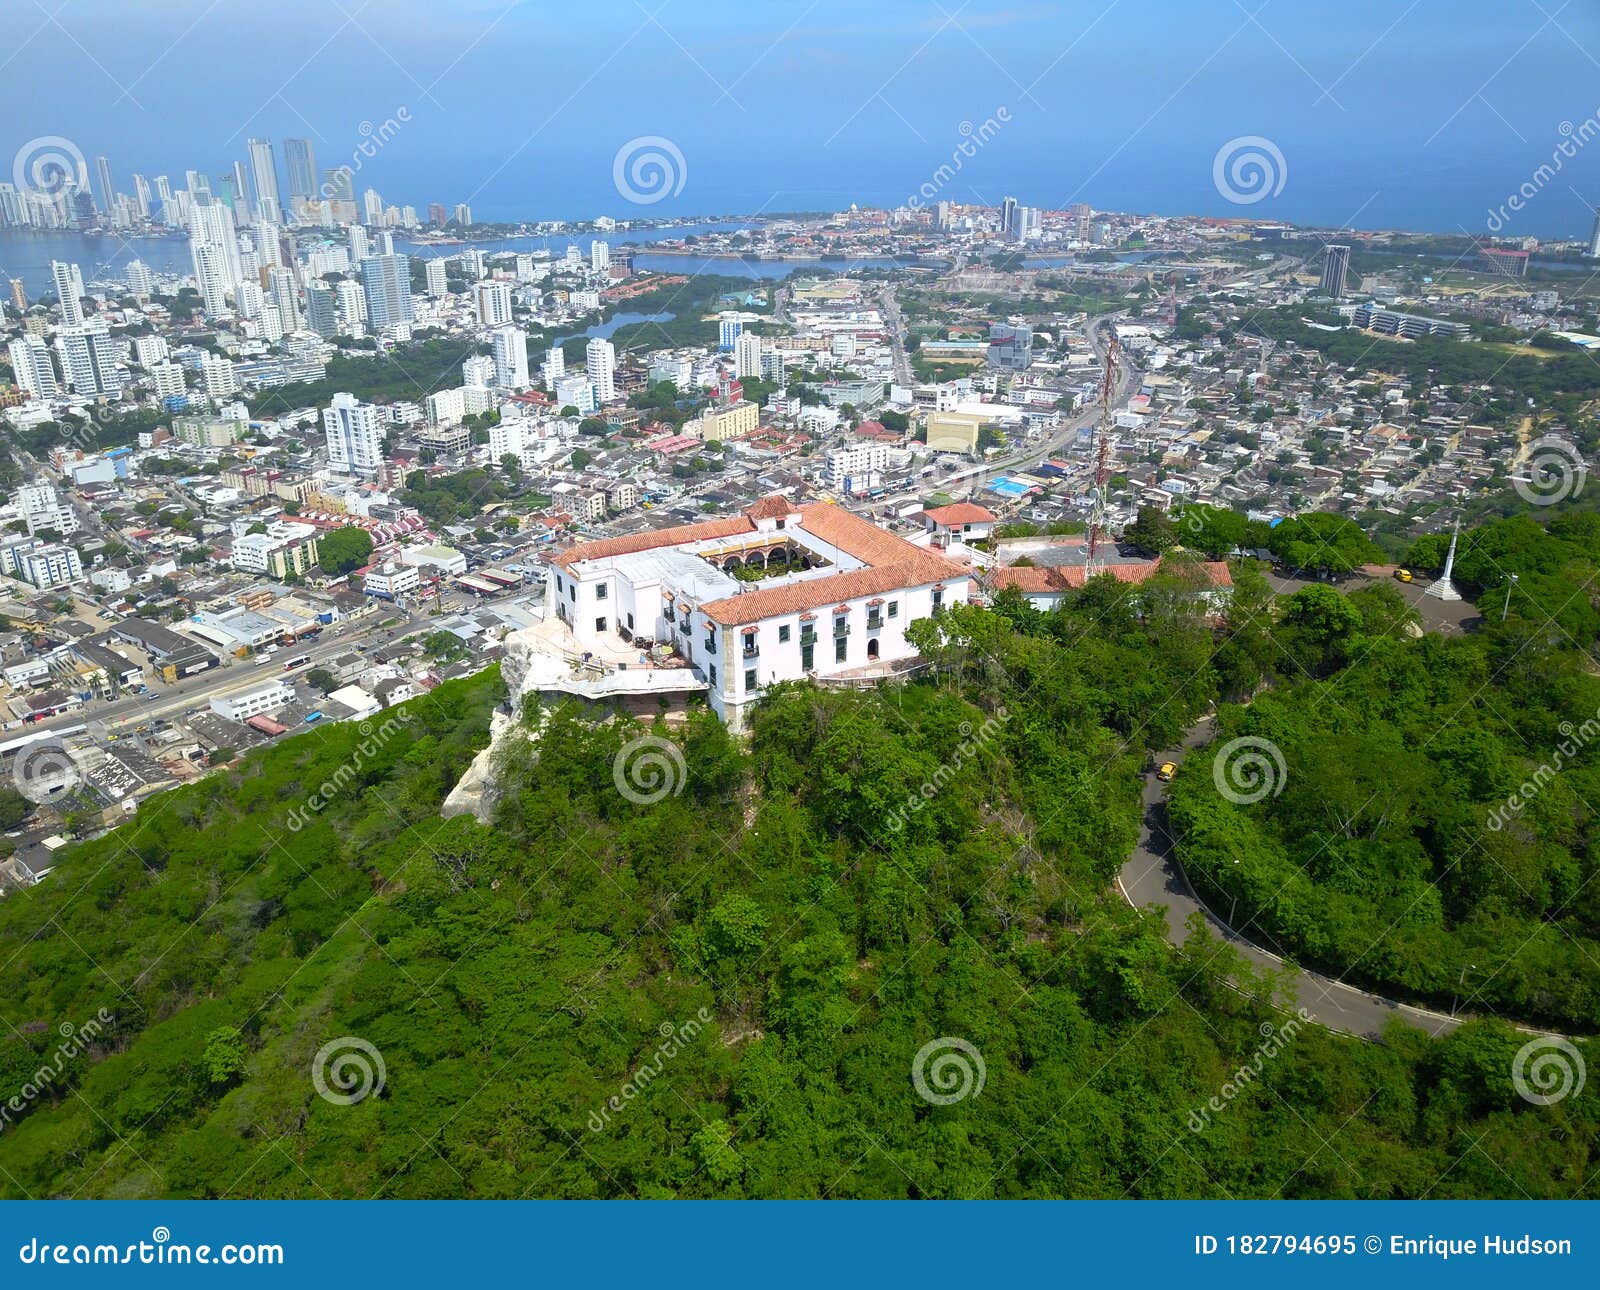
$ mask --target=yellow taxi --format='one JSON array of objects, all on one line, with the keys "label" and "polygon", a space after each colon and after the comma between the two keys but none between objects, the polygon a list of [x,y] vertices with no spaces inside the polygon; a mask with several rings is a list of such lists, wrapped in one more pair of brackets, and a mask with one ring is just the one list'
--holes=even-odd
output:
[{"label": "yellow taxi", "polygon": [[1156,772],[1156,776],[1159,781],[1167,782],[1172,780],[1178,768],[1176,763],[1169,761],[1165,761],[1159,766]]},{"label": "yellow taxi", "polygon": [[1403,568],[1399,568],[1395,570],[1394,576],[1396,580],[1402,583],[1411,583],[1413,580],[1413,575],[1410,570]]}]

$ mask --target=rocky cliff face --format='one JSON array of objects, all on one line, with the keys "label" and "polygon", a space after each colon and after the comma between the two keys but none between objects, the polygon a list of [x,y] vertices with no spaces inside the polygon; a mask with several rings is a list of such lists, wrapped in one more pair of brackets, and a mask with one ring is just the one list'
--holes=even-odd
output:
[{"label": "rocky cliff face", "polygon": [[547,663],[548,659],[538,656],[533,641],[533,628],[508,634],[504,639],[501,672],[507,688],[506,708],[493,714],[491,726],[491,742],[474,759],[467,771],[445,800],[441,812],[444,819],[468,813],[484,825],[491,824],[498,796],[495,781],[497,759],[518,732],[526,694],[532,689],[536,691],[536,658]]}]

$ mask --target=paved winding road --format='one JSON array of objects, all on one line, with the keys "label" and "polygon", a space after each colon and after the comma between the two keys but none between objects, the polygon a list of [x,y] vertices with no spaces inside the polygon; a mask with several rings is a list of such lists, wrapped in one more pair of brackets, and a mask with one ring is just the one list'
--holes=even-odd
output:
[{"label": "paved winding road", "polygon": [[[1254,964],[1280,970],[1289,965],[1282,958],[1250,942],[1207,908],[1188,881],[1176,856],[1166,821],[1165,786],[1152,775],[1147,777],[1143,793],[1143,817],[1139,842],[1117,877],[1123,896],[1136,908],[1163,906],[1170,942],[1181,946],[1190,932],[1185,923],[1196,910],[1202,913],[1213,934],[1226,942]],[[1385,998],[1298,966],[1295,985],[1299,1003],[1316,1022],[1337,1031],[1368,1038],[1375,1037],[1387,1020],[1394,1016],[1437,1037],[1452,1031],[1461,1023],[1449,1016]],[[1210,718],[1190,730],[1182,747],[1161,755],[1159,759],[1181,763],[1187,753],[1210,739]]]}]

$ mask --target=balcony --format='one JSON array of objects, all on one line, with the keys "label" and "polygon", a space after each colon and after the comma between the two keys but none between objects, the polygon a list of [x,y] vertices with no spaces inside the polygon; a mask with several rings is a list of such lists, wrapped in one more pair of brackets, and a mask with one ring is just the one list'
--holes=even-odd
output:
[{"label": "balcony", "polygon": [[847,621],[841,620],[834,623],[833,634],[835,638],[839,638],[848,636],[851,630]]},{"label": "balcony", "polygon": [[867,630],[876,630],[882,628],[884,624],[884,620],[882,616],[878,614],[869,614],[866,621]]},{"label": "balcony", "polygon": [[760,652],[759,647],[756,643],[752,641],[744,645],[741,652],[742,659],[751,660],[758,658]]},{"label": "balcony", "polygon": [[802,646],[814,646],[817,640],[817,637],[814,629],[806,628],[800,633],[799,642]]}]

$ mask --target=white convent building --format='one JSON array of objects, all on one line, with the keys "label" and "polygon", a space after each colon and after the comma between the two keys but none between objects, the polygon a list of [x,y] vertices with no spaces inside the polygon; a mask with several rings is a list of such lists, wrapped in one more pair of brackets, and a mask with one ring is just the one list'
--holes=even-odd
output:
[{"label": "white convent building", "polygon": [[[742,729],[750,706],[766,685],[806,677],[842,683],[892,676],[918,657],[905,635],[907,625],[970,597],[969,569],[830,503],[797,504],[773,495],[732,517],[580,544],[553,558],[547,573],[545,624],[538,633],[547,647],[581,661],[572,668],[592,678],[553,687],[600,698],[688,689],[706,692],[711,708],[734,729]],[[733,569],[779,566],[789,571],[753,582],[734,578]],[[677,656],[666,660],[658,646],[671,643]]]}]

